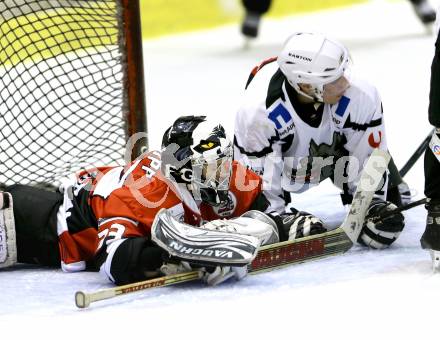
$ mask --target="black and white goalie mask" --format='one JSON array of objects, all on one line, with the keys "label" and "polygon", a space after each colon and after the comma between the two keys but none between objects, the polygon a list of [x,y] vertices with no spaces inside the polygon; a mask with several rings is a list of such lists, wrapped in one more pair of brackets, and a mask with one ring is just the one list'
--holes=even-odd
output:
[{"label": "black and white goalie mask", "polygon": [[203,201],[213,206],[217,206],[227,200],[232,168],[232,145],[225,132],[224,128],[219,124],[215,124],[208,121],[205,116],[184,116],[177,119],[174,123],[165,133],[161,145],[165,149],[162,153],[163,168],[167,177],[172,177],[177,183],[187,183],[194,199]]}]

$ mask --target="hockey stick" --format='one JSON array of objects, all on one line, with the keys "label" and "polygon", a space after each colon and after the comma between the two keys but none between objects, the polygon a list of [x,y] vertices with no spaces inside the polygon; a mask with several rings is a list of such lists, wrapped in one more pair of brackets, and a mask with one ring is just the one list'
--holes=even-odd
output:
[{"label": "hockey stick", "polygon": [[[400,176],[403,178],[410,170],[425,151],[431,139],[432,135],[435,131],[435,128],[431,130],[431,131],[415,151],[413,154],[399,171]],[[387,211],[371,219],[374,222],[387,217],[391,216],[395,214],[412,208],[427,203],[427,198],[421,199],[397,208],[397,209],[391,211]]]},{"label": "hockey stick", "polygon": [[86,293],[78,290],[75,294],[75,303],[78,308],[84,308],[89,307],[90,303],[107,299],[120,295],[153,288],[166,286],[200,279],[202,274],[200,271],[192,271],[178,274],[170,275],[153,279],[106,289],[105,289],[90,293]]},{"label": "hockey stick", "polygon": [[[264,246],[260,248],[256,257],[248,266],[248,271],[252,274],[274,270],[289,265],[306,262],[344,253],[354,245],[340,226],[334,230],[324,233],[303,238],[296,240],[277,243]],[[171,275],[130,284],[96,291],[89,293],[78,290],[75,294],[75,303],[78,308],[84,308],[89,307],[91,303],[138,291],[167,286],[201,279],[203,273],[200,271],[192,271],[183,273]]]},{"label": "hockey stick", "polygon": [[[374,194],[386,170],[390,157],[387,153],[376,148],[368,161],[362,173],[350,210],[341,226],[331,231],[294,240],[267,245],[260,248],[256,257],[248,266],[248,271],[252,274],[278,269],[290,265],[320,259],[344,253],[352,247],[359,235],[365,218],[366,212]],[[147,289],[160,287],[197,280],[202,277],[202,271],[193,271],[185,273],[177,274],[98,291],[90,293],[79,291],[74,295],[77,308],[86,308],[93,302],[104,300],[120,295]]]},{"label": "hockey stick", "polygon": [[427,203],[427,198],[423,198],[423,199],[418,200],[397,208],[393,210],[388,210],[380,214],[369,219],[373,222],[377,222],[379,220],[393,215],[400,212],[411,209],[411,208]]},{"label": "hockey stick", "polygon": [[434,133],[435,129],[432,129],[432,130],[419,146],[415,151],[413,154],[404,165],[399,172],[401,177],[404,177],[409,171],[421,156],[424,152],[426,148],[429,144],[429,142],[433,133]]}]

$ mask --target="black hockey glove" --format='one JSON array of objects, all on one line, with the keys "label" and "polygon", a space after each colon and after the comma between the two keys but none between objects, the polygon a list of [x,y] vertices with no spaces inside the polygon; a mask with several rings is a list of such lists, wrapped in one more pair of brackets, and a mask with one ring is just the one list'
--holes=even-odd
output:
[{"label": "black hockey glove", "polygon": [[394,214],[381,219],[380,215],[385,212],[397,209],[396,205],[378,198],[374,197],[367,211],[366,218],[357,242],[374,249],[381,249],[386,248],[392,244],[397,239],[404,227],[404,217],[401,212],[397,212]]},{"label": "black hockey glove", "polygon": [[277,224],[279,230],[280,236],[281,241],[287,240],[291,240],[300,238],[311,235],[319,234],[327,231],[322,220],[311,214],[307,212],[301,211],[291,208],[291,213],[285,213],[278,215],[280,216],[275,216],[271,215]]}]

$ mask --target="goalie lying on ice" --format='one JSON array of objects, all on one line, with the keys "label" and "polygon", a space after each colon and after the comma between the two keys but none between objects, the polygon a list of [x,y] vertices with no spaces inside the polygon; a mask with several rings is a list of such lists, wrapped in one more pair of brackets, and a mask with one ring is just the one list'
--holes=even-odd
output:
[{"label": "goalie lying on ice", "polygon": [[[231,277],[241,278],[246,275],[246,267],[255,256],[260,245],[279,241],[278,230],[274,221],[262,212],[267,208],[267,201],[261,191],[261,178],[232,160],[231,145],[221,125],[208,123],[204,117],[181,117],[167,131],[164,138],[164,151],[145,153],[127,166],[98,168],[78,174],[74,181],[67,182],[56,191],[21,185],[10,185],[1,196],[9,199],[0,208],[12,217],[12,201],[14,205],[15,228],[13,218],[1,223],[1,229],[11,235],[9,244],[0,250],[4,256],[0,268],[19,262],[62,267],[67,272],[89,269],[99,270],[116,284],[125,284],[194,267],[203,268],[208,284],[217,284]],[[16,242],[12,242],[12,231],[16,232]]]},{"label": "goalie lying on ice", "polygon": [[261,187],[263,182],[259,176],[232,160],[231,145],[222,126],[208,123],[204,117],[180,117],[164,134],[163,145],[165,151],[145,153],[126,166],[97,168],[78,174],[73,182],[65,182],[57,192],[20,184],[7,187],[0,197],[5,199],[0,206],[0,268],[10,266],[18,262],[62,267],[63,271],[99,270],[113,282],[119,285],[197,268],[204,271],[207,284],[217,284],[233,277],[240,279],[247,275],[247,266],[255,256],[260,245],[326,232],[323,222],[308,213],[295,211],[280,215],[266,214],[270,207]]}]

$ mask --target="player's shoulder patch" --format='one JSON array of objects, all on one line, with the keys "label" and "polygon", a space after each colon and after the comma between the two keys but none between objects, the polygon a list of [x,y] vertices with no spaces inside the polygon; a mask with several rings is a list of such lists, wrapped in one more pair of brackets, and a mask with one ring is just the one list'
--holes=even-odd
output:
[{"label": "player's shoulder patch", "polygon": [[272,109],[268,113],[268,118],[274,123],[277,130],[279,134],[280,138],[282,138],[287,135],[291,131],[292,131],[295,126],[292,115],[281,102]]},{"label": "player's shoulder patch", "polygon": [[347,108],[351,100],[351,99],[345,96],[342,96],[338,103],[336,108],[335,113],[337,116],[342,117],[344,116],[347,110]]},{"label": "player's shoulder patch", "polygon": [[338,103],[334,105],[332,105],[330,110],[333,123],[339,128],[343,127],[344,123],[349,115],[349,110],[348,108],[351,101],[351,98],[347,96],[342,96]]}]

